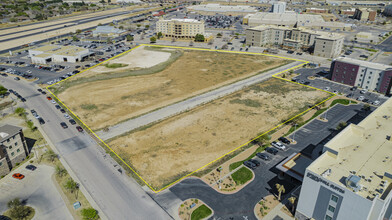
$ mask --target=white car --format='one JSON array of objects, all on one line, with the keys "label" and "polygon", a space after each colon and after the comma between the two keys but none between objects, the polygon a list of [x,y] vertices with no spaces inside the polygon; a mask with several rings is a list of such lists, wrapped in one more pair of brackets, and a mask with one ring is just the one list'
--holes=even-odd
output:
[{"label": "white car", "polygon": [[280,142],[272,142],[271,145],[280,150],[286,150],[286,146],[284,145]]},{"label": "white car", "polygon": [[359,101],[362,101],[366,98],[364,96],[360,96],[356,99]]},{"label": "white car", "polygon": [[380,101],[378,100],[377,100],[373,102],[373,105],[380,105]]},{"label": "white car", "polygon": [[53,104],[57,104],[55,100],[51,100],[52,105]]},{"label": "white car", "polygon": [[68,114],[64,114],[64,116],[66,119],[70,119],[71,118]]},{"label": "white car", "polygon": [[325,90],[328,91],[330,90],[330,87],[325,87]]},{"label": "white car", "polygon": [[364,89],[359,92],[362,94],[364,94],[368,92],[366,91],[368,90]]}]

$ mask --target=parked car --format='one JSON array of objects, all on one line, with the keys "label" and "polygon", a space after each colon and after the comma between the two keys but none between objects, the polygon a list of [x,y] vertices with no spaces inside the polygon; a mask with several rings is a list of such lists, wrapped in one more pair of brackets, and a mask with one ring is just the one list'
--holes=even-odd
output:
[{"label": "parked car", "polygon": [[362,94],[364,94],[368,92],[366,91],[368,90],[364,89],[359,92]]},{"label": "parked car", "polygon": [[264,150],[267,152],[271,154],[276,155],[278,152],[278,150],[274,148],[270,147],[268,147]]},{"label": "parked car", "polygon": [[249,161],[253,163],[257,166],[260,166],[260,162],[254,159],[250,159]]},{"label": "parked car", "polygon": [[14,173],[12,176],[13,178],[20,179],[20,180],[24,178],[25,176],[23,174],[19,173]]},{"label": "parked car", "polygon": [[325,87],[325,89],[323,90],[329,91],[330,89],[330,87]]},{"label": "parked car", "polygon": [[257,153],[256,156],[264,160],[269,160],[270,158],[268,154],[262,153]]},{"label": "parked car", "polygon": [[76,128],[79,132],[83,132],[83,128],[80,126],[76,126]]},{"label": "parked car", "polygon": [[15,77],[14,80],[19,81],[21,79],[19,77]]},{"label": "parked car", "polygon": [[57,104],[55,105],[56,109],[61,109],[61,106]]},{"label": "parked car", "polygon": [[53,104],[57,104],[58,103],[54,100],[51,100],[52,105]]},{"label": "parked car", "polygon": [[67,112],[63,109],[60,109],[61,114],[62,113],[66,113]]},{"label": "parked car", "polygon": [[255,164],[252,162],[248,161],[244,161],[243,164],[247,167],[251,169],[255,169],[257,167],[256,164]]},{"label": "parked car", "polygon": [[38,92],[42,92],[42,89],[37,89]]},{"label": "parked car", "polygon": [[64,129],[68,128],[67,124],[65,122],[61,122],[60,124],[63,129]]},{"label": "parked car", "polygon": [[362,101],[366,98],[364,96],[360,96],[356,99],[359,101]]},{"label": "parked car", "polygon": [[52,98],[48,96],[47,95],[47,100],[52,100]]},{"label": "parked car", "polygon": [[38,120],[41,125],[44,124],[45,124],[45,122],[43,118],[39,117]]},{"label": "parked car", "polygon": [[37,167],[33,165],[30,164],[26,166],[26,169],[33,171],[37,169]]},{"label": "parked car", "polygon": [[284,137],[279,137],[281,138],[277,139],[285,144],[290,144],[291,143],[289,139],[288,141],[288,139]]},{"label": "parked car", "polygon": [[272,142],[271,145],[278,149],[282,150],[286,150],[286,146],[284,145],[280,142]]},{"label": "parked car", "polygon": [[64,117],[67,119],[71,119],[71,118],[68,114],[64,114]]},{"label": "parked car", "polygon": [[377,100],[373,102],[373,105],[380,105],[380,101],[378,100]]}]

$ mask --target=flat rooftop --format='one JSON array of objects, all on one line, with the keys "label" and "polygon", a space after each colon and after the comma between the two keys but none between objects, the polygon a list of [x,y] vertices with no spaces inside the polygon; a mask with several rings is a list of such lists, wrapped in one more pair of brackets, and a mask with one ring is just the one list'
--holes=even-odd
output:
[{"label": "flat rooftop", "polygon": [[380,70],[391,69],[392,67],[392,66],[379,63],[377,63],[366,61],[354,59],[346,57],[339,57],[334,60],[338,61],[353,64],[357,65],[364,66],[375,69],[382,69]]},{"label": "flat rooftop", "polygon": [[87,50],[88,53],[88,51],[89,50],[81,47],[73,46],[64,46],[57,50],[52,53],[56,55],[57,55],[74,56],[79,54],[80,52],[85,51]]},{"label": "flat rooftop", "polygon": [[333,182],[337,185],[345,187],[348,190],[354,190],[346,186],[345,181],[350,175],[355,175],[360,178],[359,185],[361,189],[355,192],[359,195],[370,200],[376,197],[384,200],[391,190],[392,174],[392,99],[389,99],[381,106],[373,112],[358,125],[351,124],[325,145],[325,152],[306,169],[320,175],[326,179]]},{"label": "flat rooftop", "polygon": [[0,126],[0,142],[9,138],[19,133],[19,131],[23,128],[7,124],[5,125]]},{"label": "flat rooftop", "polygon": [[199,11],[219,12],[248,12],[250,13],[255,12],[253,13],[257,12],[257,9],[251,6],[241,5],[237,5],[233,6],[229,5],[211,4],[208,4],[204,5],[195,5],[187,7],[189,9]]},{"label": "flat rooftop", "polygon": [[201,21],[194,19],[178,19],[174,18],[176,19],[164,20],[158,20],[161,21],[166,22],[175,21],[189,23],[201,23]]},{"label": "flat rooftop", "polygon": [[247,15],[244,17],[249,19],[249,22],[252,22],[261,21],[265,23],[279,22],[282,23],[288,22],[289,24],[294,23],[301,22],[299,23],[305,22],[309,23],[314,22],[324,22],[324,20],[322,16],[321,15],[301,14],[289,12],[285,13],[276,13],[262,12],[258,12],[258,13]]}]

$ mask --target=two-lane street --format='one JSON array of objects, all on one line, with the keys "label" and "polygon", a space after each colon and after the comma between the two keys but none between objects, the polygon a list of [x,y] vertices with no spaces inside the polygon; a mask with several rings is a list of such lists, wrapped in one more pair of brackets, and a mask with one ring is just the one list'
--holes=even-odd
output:
[{"label": "two-lane street", "polygon": [[[59,152],[60,156],[66,161],[81,182],[82,186],[86,189],[103,212],[102,218],[115,219],[170,219],[171,217],[157,205],[139,185],[135,181],[124,174],[119,173],[113,161],[95,141],[88,134],[78,132],[74,125],[71,125],[61,112],[55,108],[55,105],[48,101],[44,95],[38,93],[36,85],[25,81],[14,81],[11,76],[6,78],[1,78],[1,84],[7,88],[15,90],[27,100],[25,104],[29,113],[32,108],[44,119],[46,123],[40,127],[49,138]],[[68,128],[64,129],[60,126],[60,122],[67,122]],[[35,125],[39,126],[38,122],[34,121]]]}]

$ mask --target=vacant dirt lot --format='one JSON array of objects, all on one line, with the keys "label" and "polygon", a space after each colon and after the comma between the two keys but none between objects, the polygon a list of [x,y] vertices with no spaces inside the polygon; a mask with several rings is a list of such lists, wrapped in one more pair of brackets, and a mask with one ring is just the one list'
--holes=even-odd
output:
[{"label": "vacant dirt lot", "polygon": [[261,132],[267,131],[289,117],[304,110],[307,106],[327,97],[326,93],[274,78],[262,83],[210,103],[156,124],[152,126],[115,139],[108,143],[127,163],[131,164],[144,179],[154,187],[158,189],[201,167],[245,143],[255,137]]},{"label": "vacant dirt lot", "polygon": [[[131,118],[168,105],[242,79],[281,65],[287,64],[289,61],[281,59],[259,55],[249,55],[211,52],[154,48],[150,48],[146,50],[136,50],[131,52],[146,58],[160,52],[164,58],[167,53],[172,53],[168,61],[149,68],[129,70],[108,69],[108,72],[91,74],[91,72],[83,73],[60,85],[67,89],[60,89],[59,98],[69,107],[88,125],[94,130],[101,129]],[[110,63],[118,63],[115,59]]]}]

